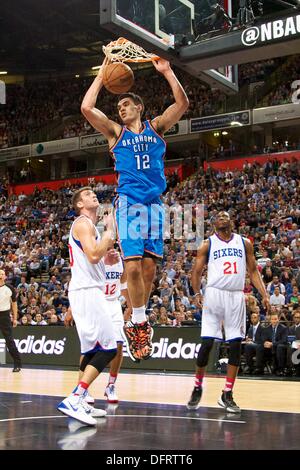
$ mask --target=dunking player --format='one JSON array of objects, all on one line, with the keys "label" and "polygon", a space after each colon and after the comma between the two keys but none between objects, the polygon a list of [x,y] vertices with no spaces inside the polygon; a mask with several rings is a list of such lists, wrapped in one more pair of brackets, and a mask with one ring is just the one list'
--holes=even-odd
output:
[{"label": "dunking player", "polygon": [[203,307],[201,335],[202,341],[197,360],[195,384],[191,397],[187,405],[188,409],[197,409],[202,395],[202,383],[210,352],[213,345],[214,339],[222,340],[222,322],[225,330],[225,338],[229,345],[229,359],[225,387],[218,401],[219,405],[225,408],[227,412],[239,413],[240,409],[233,400],[232,391],[240,363],[241,349],[241,341],[245,337],[246,317],[245,301],[243,292],[247,268],[252,283],[258,290],[261,296],[264,307],[269,309],[269,301],[267,293],[256,264],[252,245],[249,240],[237,234],[232,232],[229,213],[221,211],[217,215],[215,221],[215,233],[203,242],[198,252],[192,274],[192,283],[194,291],[198,297],[203,267],[208,264],[208,275]]},{"label": "dunking player", "polygon": [[73,198],[73,207],[79,215],[72,224],[69,237],[70,262],[72,275],[69,287],[69,300],[76,325],[81,347],[81,351],[84,356],[80,368],[83,373],[81,380],[72,393],[59,404],[57,408],[61,412],[82,422],[89,425],[96,425],[95,417],[101,417],[107,413],[103,410],[98,410],[88,405],[85,399],[88,387],[102,371],[115,357],[117,348],[112,320],[104,293],[105,279],[105,270],[104,263],[99,262],[114,242],[113,221],[112,215],[108,216],[107,226],[108,230],[103,235],[101,241],[99,233],[95,226],[99,204],[96,195],[90,187],[84,187],[74,193]]},{"label": "dunking player", "polygon": [[[167,80],[172,90],[175,100],[161,115],[150,121],[140,121],[144,110],[144,105],[141,97],[132,93],[126,93],[119,96],[118,105],[118,110],[123,126],[111,120],[101,111],[95,107],[98,95],[103,86],[103,67],[109,62],[105,59],[96,78],[84,97],[81,108],[83,114],[93,127],[104,134],[108,141],[111,152],[115,160],[115,168],[118,174],[118,185],[115,203],[119,242],[126,268],[128,289],[132,307],[132,321],[127,323],[125,329],[129,355],[135,361],[150,358],[152,351],[152,340],[153,331],[146,319],[145,306],[147,304],[156,270],[156,262],[162,259],[163,251],[163,220],[160,196],[166,188],[163,159],[165,152],[165,142],[163,138],[164,133],[178,121],[188,108],[188,98],[167,61],[162,59],[153,62],[154,66]],[[139,225],[135,223],[140,214],[143,213],[143,220]],[[156,228],[156,235],[150,229],[151,225]]]},{"label": "dunking player", "polygon": [[[115,388],[115,385],[122,362],[123,356],[123,329],[124,323],[121,305],[119,299],[120,295],[124,296],[128,307],[130,305],[127,288],[126,275],[124,271],[123,264],[117,251],[113,249],[109,249],[103,260],[105,267],[106,280],[105,281],[105,297],[109,304],[109,311],[112,317],[116,342],[117,340],[117,353],[115,357],[111,362],[109,366],[109,378],[105,393],[108,403],[118,403],[118,399]],[[69,309],[64,321],[65,325],[68,326],[72,323],[73,319],[71,310]],[[95,400],[88,392],[85,399],[90,404],[94,404]],[[79,370],[79,383],[82,379],[83,371]],[[81,356],[81,362],[85,356]]]}]

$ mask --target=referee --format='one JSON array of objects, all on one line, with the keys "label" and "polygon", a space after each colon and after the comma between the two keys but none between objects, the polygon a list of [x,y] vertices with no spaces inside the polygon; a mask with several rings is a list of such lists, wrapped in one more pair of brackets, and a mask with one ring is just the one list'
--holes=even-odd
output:
[{"label": "referee", "polygon": [[6,343],[7,348],[13,359],[14,365],[13,372],[20,372],[21,368],[21,360],[20,355],[17,349],[13,338],[13,334],[10,315],[11,309],[13,313],[13,327],[17,327],[17,315],[18,317],[16,295],[14,288],[8,284],[5,283],[6,275],[4,271],[0,269],[0,330],[2,333]]}]

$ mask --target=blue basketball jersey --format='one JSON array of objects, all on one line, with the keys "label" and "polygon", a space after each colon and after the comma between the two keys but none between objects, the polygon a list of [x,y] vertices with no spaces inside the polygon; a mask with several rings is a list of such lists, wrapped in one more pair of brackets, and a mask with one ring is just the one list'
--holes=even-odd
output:
[{"label": "blue basketball jersey", "polygon": [[137,134],[131,131],[124,126],[118,140],[110,150],[115,161],[115,169],[118,174],[118,182],[117,193],[126,195],[132,201],[143,203],[149,202],[162,194],[166,188],[166,181],[164,173],[164,157],[166,148],[166,144],[164,140],[154,129],[148,120],[143,123],[143,130]]}]

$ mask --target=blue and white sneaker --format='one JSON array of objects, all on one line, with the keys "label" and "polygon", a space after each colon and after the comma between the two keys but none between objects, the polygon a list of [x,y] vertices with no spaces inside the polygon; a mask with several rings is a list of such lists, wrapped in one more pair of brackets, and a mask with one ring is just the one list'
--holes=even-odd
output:
[{"label": "blue and white sneaker", "polygon": [[92,414],[92,407],[86,403],[84,399],[84,395],[77,395],[71,394],[66,398],[57,406],[57,410],[68,416],[69,416],[87,425],[94,426],[98,423],[94,418]]},{"label": "blue and white sneaker", "polygon": [[95,401],[94,397],[93,397],[89,394],[88,389],[85,394],[85,399],[86,403],[88,403],[90,405],[94,405]]},{"label": "blue and white sneaker", "polygon": [[95,418],[105,417],[107,414],[106,410],[95,408],[87,403],[85,404],[88,410],[89,410],[92,417]]}]

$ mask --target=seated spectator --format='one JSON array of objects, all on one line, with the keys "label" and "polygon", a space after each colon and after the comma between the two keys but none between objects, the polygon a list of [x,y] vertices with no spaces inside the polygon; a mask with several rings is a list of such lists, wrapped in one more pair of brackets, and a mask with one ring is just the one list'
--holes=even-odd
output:
[{"label": "seated spectator", "polygon": [[164,296],[163,295],[162,300],[161,306],[164,306],[166,310],[166,311],[170,311],[171,312],[173,310],[172,305],[172,301],[168,296]]},{"label": "seated spectator", "polygon": [[167,281],[165,281],[159,284],[161,285],[157,288],[161,291],[160,292],[161,297],[168,296],[166,297],[170,298],[173,292],[173,287],[170,287]]},{"label": "seated spectator", "polygon": [[178,298],[183,305],[187,308],[189,308],[189,306],[190,306],[188,297],[186,296],[183,289],[178,289]]},{"label": "seated spectator", "polygon": [[262,273],[262,277],[265,284],[269,284],[273,280],[274,274],[271,267],[268,267],[267,265],[263,268]]},{"label": "seated spectator", "polygon": [[270,304],[275,306],[280,305],[282,306],[285,305],[285,297],[284,295],[280,293],[280,289],[277,285],[277,288],[276,286],[274,292],[270,297]]},{"label": "seated spectator", "polygon": [[175,321],[174,319],[173,322],[173,326],[181,326],[183,321],[187,320],[186,319],[186,309],[184,305],[182,304],[179,306],[179,310],[174,312]]},{"label": "seated spectator", "polygon": [[17,288],[18,290],[22,288],[24,288],[26,292],[27,289],[28,291],[29,285],[30,284],[26,283],[26,276],[22,275],[21,277],[21,281],[20,282],[17,286]]},{"label": "seated spectator", "polygon": [[284,284],[280,283],[279,280],[278,276],[274,276],[272,282],[268,284],[267,289],[268,293],[271,295],[273,294],[276,287],[278,287],[279,291],[281,294],[285,294],[285,288]]},{"label": "seated spectator", "polygon": [[47,322],[45,321],[40,313],[37,313],[34,318],[34,320],[32,324],[35,325],[40,326],[47,325]]},{"label": "seated spectator", "polygon": [[159,309],[162,303],[162,301],[158,295],[153,295],[151,304],[151,308],[158,307]]},{"label": "seated spectator", "polygon": [[293,289],[292,294],[288,295],[287,298],[287,305],[292,308],[296,305],[298,306],[300,303],[300,295],[299,290],[297,286],[294,286]]},{"label": "seated spectator", "polygon": [[53,313],[50,317],[48,321],[48,325],[51,326],[58,326],[62,324],[59,320],[57,315]]},{"label": "seated spectator", "polygon": [[46,285],[45,286],[49,292],[56,290],[60,290],[61,288],[61,284],[59,280],[57,279],[55,275],[52,275],[48,284]]},{"label": "seated spectator", "polygon": [[243,370],[244,373],[252,374],[254,370],[253,359],[256,355],[257,348],[261,341],[262,327],[260,322],[259,307],[257,307],[258,311],[251,314],[251,325],[248,330],[245,340],[244,349],[245,358],[246,362],[246,366]]},{"label": "seated spectator", "polygon": [[161,285],[165,282],[167,282],[167,283],[169,287],[173,287],[173,283],[171,278],[169,277],[168,276],[167,270],[166,272],[165,270],[162,274],[162,276],[160,280],[159,281],[159,286],[163,286]]},{"label": "seated spectator", "polygon": [[31,287],[32,290],[38,290],[39,286],[34,277],[31,277],[30,280],[28,288],[28,291]]},{"label": "seated spectator", "polygon": [[54,263],[53,267],[50,270],[51,272],[57,269],[61,272],[65,264],[65,260],[62,258],[60,254],[57,254]]},{"label": "seated spectator", "polygon": [[152,327],[153,326],[157,324],[158,315],[157,317],[157,315],[154,311],[150,311],[148,314],[148,320]]},{"label": "seated spectator", "polygon": [[283,376],[287,361],[287,327],[279,323],[279,318],[278,313],[271,313],[271,325],[262,329],[260,343],[257,348],[256,357],[256,369],[253,374],[262,375],[264,372],[264,367],[266,360],[272,360],[273,371],[276,375]]},{"label": "seated spectator", "polygon": [[58,318],[61,323],[63,323],[67,314],[67,311],[68,307],[64,305],[61,307],[61,311],[58,315]]},{"label": "seated spectator", "polygon": [[268,251],[266,250],[264,250],[261,257],[257,259],[257,265],[262,269],[263,269],[268,261],[272,261],[271,260],[268,255]]},{"label": "seated spectator", "polygon": [[168,316],[168,314],[164,306],[160,307],[159,314],[157,322],[157,325],[164,326],[168,326],[172,325],[172,321]]},{"label": "seated spectator", "polygon": [[26,315],[24,315],[21,317],[20,324],[22,326],[28,326],[31,324],[28,321],[28,319]]},{"label": "seated spectator", "polygon": [[289,267],[288,266],[284,266],[280,277],[280,281],[283,285],[284,283],[285,288],[287,288],[287,285],[290,284],[293,277],[292,273]]}]

